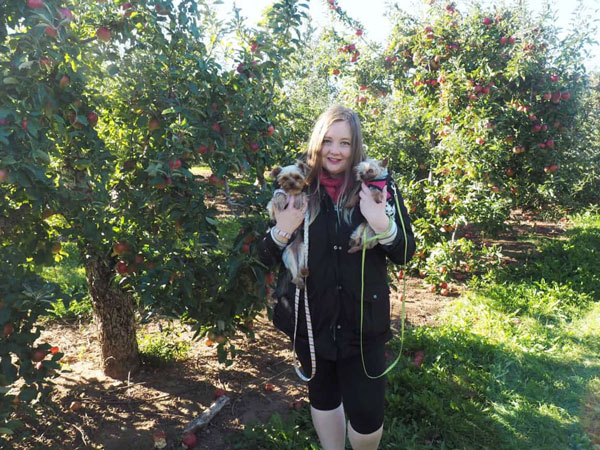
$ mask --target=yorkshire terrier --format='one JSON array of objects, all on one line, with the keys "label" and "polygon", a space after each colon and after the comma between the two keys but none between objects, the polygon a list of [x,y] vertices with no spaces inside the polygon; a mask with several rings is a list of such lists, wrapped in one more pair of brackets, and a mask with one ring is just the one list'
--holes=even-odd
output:
[{"label": "yorkshire terrier", "polygon": [[[384,186],[388,173],[387,167],[388,163],[388,157],[381,161],[374,159],[367,159],[361,162],[353,169],[356,176],[356,181],[361,181],[367,184],[370,190],[372,197],[377,204],[387,200],[383,198],[382,188],[380,184]],[[375,239],[368,241],[376,234],[367,221],[363,221],[353,232],[350,237],[348,253],[354,253],[363,249],[363,232],[366,228],[367,249],[373,248],[378,243]],[[346,205],[349,207],[353,207],[357,205],[360,199],[357,192]],[[386,207],[386,214],[388,212]]]},{"label": "yorkshire terrier", "polygon": [[[293,206],[298,209],[302,208],[307,196],[304,190],[307,185],[307,177],[310,167],[300,160],[294,164],[283,167],[278,166],[273,169],[271,173],[271,177],[276,179],[280,188],[275,191],[273,196],[267,205],[269,216],[272,221],[275,221],[275,211],[280,211],[286,208],[289,196],[295,195]],[[304,279],[308,274],[308,268],[305,264],[305,255],[308,249],[306,245],[303,241],[303,234],[297,231],[283,251],[282,259],[284,264],[290,273],[292,282],[299,287],[304,287]]]}]

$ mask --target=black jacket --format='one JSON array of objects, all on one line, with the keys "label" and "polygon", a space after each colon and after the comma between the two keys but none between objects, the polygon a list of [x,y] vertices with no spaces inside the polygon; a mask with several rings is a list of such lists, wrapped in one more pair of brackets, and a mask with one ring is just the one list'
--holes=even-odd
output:
[{"label": "black jacket", "polygon": [[[358,206],[354,210],[351,225],[339,220],[331,197],[322,188],[321,195],[320,213],[309,227],[309,275],[307,279],[308,294],[316,351],[323,358],[333,360],[354,355],[360,353],[360,304],[362,251],[348,254],[349,239],[352,232],[364,219]],[[396,210],[395,216],[398,232],[393,243],[385,246],[378,244],[366,252],[364,288],[363,346],[391,339],[389,289],[387,282],[387,258],[397,264],[407,263],[415,252],[415,242],[407,212],[399,192],[398,197],[406,230],[408,244],[405,261],[405,239],[401,221]],[[285,265],[281,264],[275,296],[277,300],[274,310],[273,321],[275,326],[292,338],[294,330],[294,307],[295,285],[291,283]],[[266,266],[273,267],[281,262],[282,252],[268,232],[258,243],[259,258]],[[303,292],[300,299],[296,348],[301,350],[308,345],[303,297]],[[387,191],[393,195],[388,201],[394,203],[392,186],[396,184],[388,176]]]}]

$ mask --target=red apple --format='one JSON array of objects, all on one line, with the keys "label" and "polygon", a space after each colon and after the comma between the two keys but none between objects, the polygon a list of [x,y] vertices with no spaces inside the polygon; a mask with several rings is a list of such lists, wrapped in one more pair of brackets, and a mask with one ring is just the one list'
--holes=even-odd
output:
[{"label": "red apple", "polygon": [[128,2],[127,3],[123,3],[121,6],[121,13],[122,13],[124,17],[128,17],[132,14],[134,9],[134,5],[132,3]]},{"label": "red apple", "polygon": [[167,445],[166,438],[166,434],[164,431],[160,430],[159,431],[155,431],[152,435],[153,440],[154,444],[154,448],[162,449],[166,447]]},{"label": "red apple", "polygon": [[69,410],[75,412],[79,410],[83,407],[83,404],[79,401],[72,401],[70,405],[69,406]]},{"label": "red apple", "polygon": [[561,93],[561,98],[565,100],[571,99],[570,98],[571,96],[569,92],[563,92],[565,93]]},{"label": "red apple", "polygon": [[3,328],[3,333],[1,334],[5,337],[6,337],[10,336],[14,331],[14,328],[12,324],[8,323],[6,323]]},{"label": "red apple", "polygon": [[274,126],[273,125],[269,125],[268,129],[267,127],[267,132],[263,133],[267,136],[272,136],[274,134],[275,130]]},{"label": "red apple", "polygon": [[191,449],[195,448],[197,444],[197,438],[195,434],[190,432],[191,433],[185,433],[182,438],[182,443],[184,447],[184,448]]},{"label": "red apple", "polygon": [[363,34],[363,30],[361,29],[357,29],[355,34],[358,36],[361,36]]},{"label": "red apple", "polygon": [[64,7],[59,9],[59,17],[63,20],[73,21],[74,17],[72,11],[68,8]]},{"label": "red apple", "polygon": [[514,170],[510,168],[509,167],[506,171],[507,176],[512,177],[514,174]]},{"label": "red apple", "polygon": [[21,123],[21,126],[23,130],[28,131],[28,119],[23,119]]},{"label": "red apple", "polygon": [[204,145],[200,145],[196,150],[196,152],[203,155],[207,153],[208,148]]},{"label": "red apple", "polygon": [[557,82],[559,80],[559,76],[555,74],[551,76],[550,79],[551,82]]},{"label": "red apple", "polygon": [[553,94],[552,92],[551,101],[554,103],[559,103],[561,98],[561,93],[559,92],[554,92]]},{"label": "red apple", "polygon": [[220,388],[216,388],[213,395],[215,400],[216,399],[217,399],[225,395],[226,395],[227,391],[224,389]]},{"label": "red apple", "polygon": [[274,282],[275,280],[275,275],[273,272],[269,272],[266,277],[265,280],[266,284],[270,284]]},{"label": "red apple", "polygon": [[256,41],[252,41],[251,44],[251,52],[254,53],[255,53],[258,47],[258,42]]},{"label": "red apple", "polygon": [[35,349],[32,353],[31,359],[35,362],[39,362],[43,360],[47,355],[48,351],[40,349]]},{"label": "red apple", "polygon": [[552,172],[556,172],[558,170],[559,166],[556,164],[552,164],[550,167],[550,171]]},{"label": "red apple", "polygon": [[50,350],[50,353],[53,355],[57,354],[58,352],[59,354],[59,347],[57,346],[52,346]]},{"label": "red apple", "polygon": [[250,149],[251,147],[252,151],[257,152],[259,148],[259,145],[255,142],[251,142],[250,145]]},{"label": "red apple", "polygon": [[423,350],[419,350],[415,352],[414,358],[411,364],[416,367],[421,367],[422,364],[424,359],[424,352]]},{"label": "red apple", "polygon": [[91,111],[86,116],[86,118],[88,122],[91,127],[95,127],[98,121],[98,116],[95,112]]},{"label": "red apple", "polygon": [[505,45],[507,43],[508,39],[507,37],[503,36],[500,39],[500,43],[501,45]]},{"label": "red apple", "polygon": [[492,23],[492,19],[488,17],[486,17],[482,19],[482,23],[485,25],[490,25]]},{"label": "red apple", "polygon": [[544,100],[548,101],[549,100],[552,98],[552,94],[550,93],[545,93],[543,96]]},{"label": "red apple", "polygon": [[491,190],[496,193],[500,192],[500,188],[497,186],[493,186],[492,185]]},{"label": "red apple", "polygon": [[60,80],[59,83],[59,88],[63,89],[63,88],[67,87],[70,83],[70,79],[67,75],[63,75]]},{"label": "red apple", "polygon": [[109,42],[111,38],[111,30],[106,27],[99,27],[96,32],[96,37],[100,40],[104,42]]},{"label": "red apple", "polygon": [[333,75],[339,75],[340,71],[340,70],[336,68],[337,69],[333,69],[332,72]]},{"label": "red apple", "polygon": [[43,8],[44,6],[44,0],[27,0],[27,3],[28,7],[33,8]]},{"label": "red apple", "polygon": [[514,44],[516,42],[516,38],[512,36],[509,37],[509,42],[510,44]]},{"label": "red apple", "polygon": [[538,132],[542,130],[542,126],[538,124],[537,124],[533,126],[532,129],[533,132]]},{"label": "red apple", "polygon": [[242,252],[246,254],[249,254],[250,252],[250,245],[248,244],[243,244],[241,248]]},{"label": "red apple", "polygon": [[215,186],[220,186],[224,184],[223,180],[219,179],[215,174],[211,174],[208,179],[209,183]]},{"label": "red apple", "polygon": [[479,137],[477,138],[476,139],[476,143],[480,145],[481,145],[485,144],[486,140],[480,137]]},{"label": "red apple", "polygon": [[154,118],[151,118],[148,124],[148,128],[152,131],[156,130],[160,128],[160,123],[158,119]]},{"label": "red apple", "polygon": [[57,37],[58,35],[58,30],[55,28],[51,26],[47,26],[44,31],[47,36],[52,37]]},{"label": "red apple", "polygon": [[264,390],[267,391],[274,391],[275,387],[274,385],[270,383],[266,383],[264,386]]},{"label": "red apple", "polygon": [[123,275],[129,272],[129,267],[127,263],[123,261],[121,261],[117,263],[116,270],[118,274]]},{"label": "red apple", "polygon": [[46,57],[42,57],[39,61],[40,68],[45,69],[50,69],[52,66],[52,61],[50,58]]},{"label": "red apple", "polygon": [[212,130],[219,133],[223,130],[222,129],[221,125],[217,122],[214,122],[212,126]]},{"label": "red apple", "polygon": [[120,242],[115,243],[113,247],[113,255],[122,255],[126,253],[130,250],[130,247],[128,243],[123,241],[118,241]]},{"label": "red apple", "polygon": [[546,147],[551,148],[553,148],[555,144],[555,143],[552,139],[548,139],[550,140],[547,140],[545,144],[546,144]]}]

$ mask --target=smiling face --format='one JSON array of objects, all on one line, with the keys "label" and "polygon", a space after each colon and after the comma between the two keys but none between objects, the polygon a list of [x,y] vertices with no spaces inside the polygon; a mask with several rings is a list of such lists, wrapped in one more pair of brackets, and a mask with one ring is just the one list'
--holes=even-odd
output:
[{"label": "smiling face", "polygon": [[323,138],[321,149],[321,158],[322,168],[328,172],[333,177],[337,177],[343,175],[349,169],[352,151],[352,133],[351,128],[347,121],[343,120],[339,120],[332,123],[325,134]]}]

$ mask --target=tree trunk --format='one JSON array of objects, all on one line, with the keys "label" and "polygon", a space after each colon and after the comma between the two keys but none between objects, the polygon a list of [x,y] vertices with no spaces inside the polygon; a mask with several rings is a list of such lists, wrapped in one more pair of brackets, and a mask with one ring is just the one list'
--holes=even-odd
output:
[{"label": "tree trunk", "polygon": [[97,324],[101,346],[104,372],[107,376],[118,379],[125,379],[139,369],[140,361],[136,336],[134,306],[133,296],[114,288],[109,284],[115,273],[100,259],[90,259],[85,264],[89,291],[93,307],[95,320]]}]

